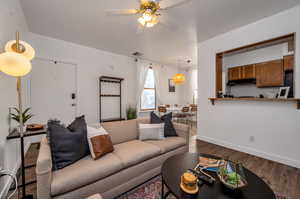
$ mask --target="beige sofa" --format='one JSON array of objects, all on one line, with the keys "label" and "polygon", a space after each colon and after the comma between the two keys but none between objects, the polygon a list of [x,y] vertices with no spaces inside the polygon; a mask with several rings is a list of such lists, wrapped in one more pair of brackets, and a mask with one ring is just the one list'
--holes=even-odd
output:
[{"label": "beige sofa", "polygon": [[179,137],[169,137],[163,140],[156,141],[152,140],[148,141],[138,141],[138,122],[143,123],[149,123],[148,119],[139,119],[126,121],[105,123],[101,125],[109,132],[114,146],[114,152],[108,154],[97,160],[93,160],[91,156],[87,156],[73,164],[60,170],[52,171],[52,165],[50,148],[45,137],[41,142],[40,150],[37,162],[36,170],[37,180],[37,193],[38,199],[48,199],[52,198],[59,199],[82,199],[97,193],[100,193],[104,199],[109,199],[114,198],[127,191],[159,174],[163,163],[166,159],[174,155],[184,153],[188,151],[189,135],[189,129],[188,125],[173,123]]}]

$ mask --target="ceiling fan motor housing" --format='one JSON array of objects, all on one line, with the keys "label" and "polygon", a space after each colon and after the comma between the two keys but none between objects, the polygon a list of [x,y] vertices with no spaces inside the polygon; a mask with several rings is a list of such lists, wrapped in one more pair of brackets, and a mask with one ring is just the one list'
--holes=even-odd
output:
[{"label": "ceiling fan motor housing", "polygon": [[155,14],[160,8],[159,4],[158,2],[150,1],[146,1],[142,3],[140,7],[140,12],[143,13],[146,11],[151,10],[151,14]]}]

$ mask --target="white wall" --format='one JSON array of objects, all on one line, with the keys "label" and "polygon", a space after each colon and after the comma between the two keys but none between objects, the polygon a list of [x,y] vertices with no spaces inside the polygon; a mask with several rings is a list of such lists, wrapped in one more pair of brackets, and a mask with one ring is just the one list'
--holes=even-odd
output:
[{"label": "white wall", "polygon": [[175,74],[179,72],[179,70],[177,67],[173,66],[162,66],[161,70],[160,81],[160,92],[161,104],[180,104],[180,100],[181,92],[180,85],[176,85],[175,87],[175,91],[177,92],[169,92],[168,84],[168,80],[173,78]]},{"label": "white wall", "polygon": [[[180,104],[185,105],[191,104],[193,103],[194,91],[196,91],[198,86],[198,76],[197,69],[190,68],[188,69],[181,69],[181,73],[183,73],[186,77],[186,82],[182,85],[180,85],[180,92],[181,100]],[[197,103],[196,101],[195,103]]]},{"label": "white wall", "polygon": [[[283,55],[287,55],[288,51],[288,43],[280,44],[264,48],[257,49],[247,52],[226,56],[223,59],[223,71],[228,76],[228,68],[250,64],[253,64],[268,61],[279,59],[283,59]],[[265,97],[269,93],[275,94],[279,91],[279,87],[267,88],[256,88],[256,84],[251,84],[237,85],[231,86],[231,89],[226,91],[231,91],[230,94],[237,96],[258,96],[262,93]]]},{"label": "white wall", "polygon": [[[214,107],[207,98],[215,97],[215,59],[216,53],[265,40],[295,32],[300,35],[300,21],[295,19],[300,19],[300,6],[294,8],[256,22],[216,37],[198,44],[198,53],[199,79],[198,83],[199,97],[198,101],[200,109],[198,116],[198,139],[204,140],[238,150],[243,151],[269,159],[271,159],[300,168],[300,161],[299,144],[300,136],[299,132],[300,126],[300,111],[296,109],[296,104],[292,102],[259,102],[249,101],[216,102]],[[297,65],[300,61],[300,53],[297,48],[300,48],[300,40],[296,38],[296,49],[295,87],[296,97],[300,98],[300,69]]]},{"label": "white wall", "polygon": [[125,116],[125,104],[134,104],[136,96],[135,92],[136,88],[136,64],[133,58],[128,57],[107,52],[59,40],[31,33],[26,33],[26,40],[36,49],[36,58],[41,58],[69,62],[77,64],[78,103],[77,109],[78,111],[77,115],[85,114],[88,123],[95,123],[99,121],[99,77],[103,75],[121,77],[125,79],[122,84],[123,90],[122,101],[123,111],[123,116]]}]

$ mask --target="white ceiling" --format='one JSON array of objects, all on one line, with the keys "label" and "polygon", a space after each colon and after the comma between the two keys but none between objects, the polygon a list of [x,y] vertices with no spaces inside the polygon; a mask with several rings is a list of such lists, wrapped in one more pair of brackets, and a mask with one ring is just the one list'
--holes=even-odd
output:
[{"label": "white ceiling", "polygon": [[[136,16],[107,16],[104,11],[110,9],[138,8],[138,0],[27,0],[21,0],[21,2],[30,31],[35,33],[108,51],[129,56],[136,51],[144,53],[144,57],[150,60],[157,61],[161,63],[177,65],[179,60],[183,60],[192,59],[192,64],[196,66],[197,60],[197,43],[213,37],[217,35],[277,13],[300,4],[299,0],[194,0],[190,3],[174,9],[162,14],[161,21],[164,23],[147,30],[141,34],[136,34],[137,26]],[[181,0],[162,0],[161,6],[168,5],[177,2]]]}]

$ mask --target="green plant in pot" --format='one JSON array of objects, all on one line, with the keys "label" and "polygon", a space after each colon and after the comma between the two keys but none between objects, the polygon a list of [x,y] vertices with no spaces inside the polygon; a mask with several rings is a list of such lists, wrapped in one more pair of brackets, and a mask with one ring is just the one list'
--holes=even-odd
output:
[{"label": "green plant in pot", "polygon": [[126,108],[127,120],[129,120],[136,119],[137,117],[137,110],[135,106],[128,106],[127,110]]},{"label": "green plant in pot", "polygon": [[[30,112],[30,108],[28,108],[24,110],[22,114],[23,124],[25,127],[26,122],[33,117],[33,114],[28,113]],[[20,123],[20,114],[21,114],[18,108],[14,108],[12,109],[16,112],[14,113],[10,113],[11,120],[12,119],[14,120],[18,123]]]}]

